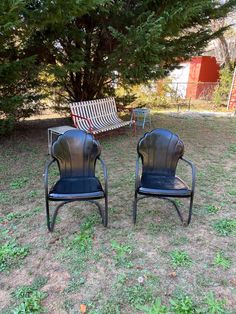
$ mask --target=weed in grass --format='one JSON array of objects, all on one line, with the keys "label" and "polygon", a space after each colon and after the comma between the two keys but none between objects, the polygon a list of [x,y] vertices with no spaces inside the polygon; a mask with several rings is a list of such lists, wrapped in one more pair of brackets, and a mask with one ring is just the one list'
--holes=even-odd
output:
[{"label": "weed in grass", "polygon": [[185,295],[186,296],[182,296],[175,299],[170,299],[171,309],[171,313],[176,314],[195,314],[197,313],[196,308],[192,300],[189,296]]},{"label": "weed in grass", "polygon": [[8,241],[0,247],[0,272],[8,270],[13,266],[14,266],[18,265],[20,261],[24,259],[28,254],[30,248],[19,246],[14,239],[10,239],[12,240]]},{"label": "weed in grass", "polygon": [[166,222],[156,223],[152,222],[148,224],[148,232],[152,235],[154,235],[162,233],[172,233],[174,226],[175,228],[174,224],[168,223],[170,222]]},{"label": "weed in grass", "polygon": [[37,197],[38,193],[39,192],[35,190],[31,190],[33,191],[28,192],[28,196],[31,198],[33,198]]},{"label": "weed in grass", "polygon": [[229,259],[231,258],[226,257],[223,251],[220,251],[219,253],[218,251],[214,259],[214,265],[219,266],[226,270],[227,269],[229,269],[232,263],[233,262]]},{"label": "weed in grass", "polygon": [[117,213],[118,212],[118,208],[116,207],[112,207],[110,208],[109,209],[110,213]]},{"label": "weed in grass", "polygon": [[42,209],[41,207],[37,207],[32,210],[33,211],[12,212],[11,212],[3,217],[0,217],[0,223],[5,222],[10,222],[14,220],[21,219],[21,220],[32,216],[36,214],[41,211],[42,211]]},{"label": "weed in grass", "polygon": [[91,312],[91,313],[96,314],[122,314],[121,308],[119,303],[112,299],[110,300],[108,300],[103,306],[101,310],[99,310]]},{"label": "weed in grass", "polygon": [[16,179],[10,183],[10,188],[13,189],[20,189],[24,187],[28,182],[28,178],[26,177],[21,177]]},{"label": "weed in grass", "polygon": [[0,192],[0,202],[1,204],[5,204],[9,203],[10,199],[9,193],[8,195],[6,192]]},{"label": "weed in grass", "polygon": [[234,153],[235,155],[236,151],[236,145],[235,144],[231,144],[228,149],[228,150],[230,153]]},{"label": "weed in grass", "polygon": [[231,196],[236,196],[236,188],[233,188],[229,190],[228,194]]},{"label": "weed in grass", "polygon": [[180,245],[187,244],[189,241],[188,237],[184,236],[176,237],[175,235],[175,238],[170,241],[170,244],[176,246],[176,245]]},{"label": "weed in grass", "polygon": [[226,314],[225,303],[225,301],[223,300],[217,300],[213,292],[209,292],[207,296],[205,302],[207,306],[208,307],[204,308],[202,312],[208,314]]},{"label": "weed in grass", "polygon": [[111,246],[112,248],[115,252],[115,256],[114,258],[117,266],[126,267],[124,268],[129,268],[133,267],[133,263],[129,260],[129,258],[133,251],[133,249],[130,245],[122,244],[121,244],[114,240],[111,241]]},{"label": "weed in grass", "polygon": [[192,262],[192,260],[189,256],[187,252],[180,250],[173,250],[170,254],[171,259],[171,263],[173,267],[186,267],[191,266]]},{"label": "weed in grass", "polygon": [[161,304],[161,299],[158,298],[150,307],[146,306],[138,306],[137,309],[141,311],[143,312],[141,313],[154,314],[168,314],[168,308],[165,306]]},{"label": "weed in grass", "polygon": [[14,314],[29,314],[33,313],[37,314],[45,312],[44,311],[44,309],[41,304],[43,300],[46,296],[46,294],[40,291],[38,291],[30,286],[23,286],[19,288],[13,293],[13,295],[19,304],[12,312]]},{"label": "weed in grass", "polygon": [[153,293],[151,288],[146,286],[146,285],[137,284],[129,287],[125,287],[124,292],[124,296],[127,301],[127,303],[134,307],[140,307],[140,305],[144,305],[153,302]]},{"label": "weed in grass", "polygon": [[33,282],[31,286],[33,290],[38,290],[44,286],[47,282],[48,281],[48,277],[41,275],[40,275],[36,277]]},{"label": "weed in grass", "polygon": [[12,212],[3,217],[0,217],[0,223],[5,222],[9,222],[15,219],[23,218],[22,217],[22,213],[18,212]]},{"label": "weed in grass", "polygon": [[78,253],[85,253],[91,250],[92,245],[92,241],[93,231],[90,229],[83,229],[85,230],[81,230],[81,232],[75,236],[73,240],[71,242],[71,249],[75,250],[76,249]]},{"label": "weed in grass", "polygon": [[217,213],[220,209],[220,208],[214,205],[208,205],[206,208],[207,212],[211,214],[213,214]]},{"label": "weed in grass", "polygon": [[67,313],[71,313],[72,308],[73,310],[74,304],[73,300],[69,299],[66,299],[63,304],[63,307]]},{"label": "weed in grass", "polygon": [[236,236],[236,219],[223,219],[216,221],[213,225],[213,227],[219,235],[224,236]]},{"label": "weed in grass", "polygon": [[213,279],[202,274],[197,274],[196,277],[196,282],[198,286],[205,287],[210,287],[214,284],[214,280]]},{"label": "weed in grass", "polygon": [[126,274],[119,274],[117,278],[117,284],[119,285],[123,285],[127,279],[127,278]]},{"label": "weed in grass", "polygon": [[67,293],[73,293],[79,290],[84,283],[85,285],[85,278],[81,277],[77,280],[74,278],[70,281],[68,285],[65,289],[64,291]]},{"label": "weed in grass", "polygon": [[[91,256],[93,254],[92,250],[94,231],[94,224],[97,223],[98,219],[97,215],[94,214],[86,218],[85,221],[81,224],[81,228],[80,233],[76,234],[73,239],[65,241],[65,249],[58,254],[58,258],[64,261],[68,267],[75,277],[79,277],[81,274],[81,272],[85,270],[87,261]],[[78,264],[79,266],[79,272],[78,269]]]}]

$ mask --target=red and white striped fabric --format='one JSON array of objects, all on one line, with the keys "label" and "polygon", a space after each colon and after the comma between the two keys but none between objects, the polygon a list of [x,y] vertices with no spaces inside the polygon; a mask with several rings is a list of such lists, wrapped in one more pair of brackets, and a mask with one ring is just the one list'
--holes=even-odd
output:
[{"label": "red and white striped fabric", "polygon": [[79,102],[75,102],[70,104],[71,114],[75,127],[83,130],[92,134],[96,134],[119,128],[124,126],[131,125],[135,125],[135,121],[131,117],[130,121],[124,121],[119,118],[117,112],[116,104],[115,103],[115,99],[111,97],[112,98],[107,98],[88,101]]}]

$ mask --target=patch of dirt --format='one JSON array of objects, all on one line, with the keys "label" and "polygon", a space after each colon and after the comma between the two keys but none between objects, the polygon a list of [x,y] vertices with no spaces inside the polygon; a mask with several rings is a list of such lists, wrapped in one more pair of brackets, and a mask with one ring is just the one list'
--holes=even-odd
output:
[{"label": "patch of dirt", "polygon": [[10,293],[9,292],[4,290],[0,290],[0,311],[4,309],[9,303],[11,298],[10,295]]},{"label": "patch of dirt", "polygon": [[44,292],[46,292],[49,294],[60,293],[64,291],[64,290],[67,286],[70,278],[70,274],[66,271],[61,271],[63,270],[57,271],[53,270],[49,270],[45,272],[45,275],[49,278],[46,284],[41,290]]}]

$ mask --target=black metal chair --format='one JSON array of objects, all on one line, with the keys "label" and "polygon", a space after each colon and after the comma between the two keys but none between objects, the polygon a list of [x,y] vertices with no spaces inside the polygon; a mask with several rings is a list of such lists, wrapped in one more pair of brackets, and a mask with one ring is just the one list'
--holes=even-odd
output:
[{"label": "black metal chair", "polygon": [[[195,183],[195,167],[192,162],[189,161],[183,157],[184,151],[184,145],[177,135],[166,129],[155,129],[150,132],[144,134],[144,135],[139,141],[137,147],[138,156],[136,162],[136,173],[135,194],[133,208],[133,222],[136,223],[137,209],[137,204],[139,200],[148,197],[155,197],[168,200],[174,205],[182,224],[184,221],[183,217],[175,201],[169,198],[190,198],[190,203],[187,224],[189,224],[191,220]],[[179,160],[182,160],[192,167],[192,185],[190,189],[187,184],[176,175],[176,168]],[[140,179],[139,170],[139,161],[140,157],[142,164],[142,174]]]},{"label": "black metal chair", "polygon": [[[107,170],[104,161],[100,158],[101,148],[99,142],[95,140],[94,136],[76,128],[75,130],[70,130],[59,136],[57,140],[53,145],[51,154],[53,159],[46,164],[44,174],[45,197],[46,205],[47,226],[49,231],[53,231],[56,218],[59,208],[65,204],[76,201],[88,201],[97,205],[101,216],[103,224],[106,228],[108,220],[108,197]],[[60,179],[48,190],[48,179],[49,167],[55,162],[57,162],[60,174]],[[97,159],[101,162],[103,170],[104,179],[105,183],[103,188],[99,180],[95,175],[95,168]],[[51,218],[50,216],[49,201],[61,202],[56,208]],[[101,205],[95,200],[105,198],[105,209],[102,210]]]}]

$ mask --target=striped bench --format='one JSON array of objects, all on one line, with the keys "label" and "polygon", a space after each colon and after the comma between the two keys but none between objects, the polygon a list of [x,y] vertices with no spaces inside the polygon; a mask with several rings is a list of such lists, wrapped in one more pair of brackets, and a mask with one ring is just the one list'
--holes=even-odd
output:
[{"label": "striped bench", "polygon": [[119,118],[117,112],[116,104],[114,98],[103,98],[105,99],[100,99],[88,101],[76,102],[70,104],[71,114],[73,121],[75,127],[95,135],[96,134],[120,128],[124,126],[133,126],[134,134],[136,131],[136,126],[134,117],[132,112],[130,121],[124,121]]}]

